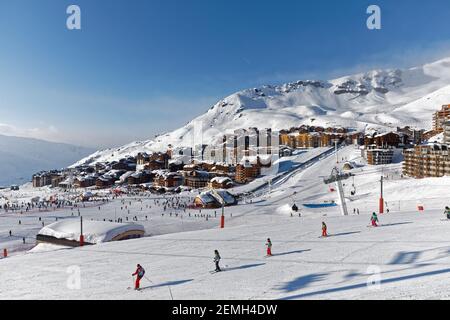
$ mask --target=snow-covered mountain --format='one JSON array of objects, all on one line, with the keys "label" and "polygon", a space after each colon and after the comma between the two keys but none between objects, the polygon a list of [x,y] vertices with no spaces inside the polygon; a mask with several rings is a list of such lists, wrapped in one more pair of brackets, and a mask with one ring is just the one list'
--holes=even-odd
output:
[{"label": "snow-covered mountain", "polygon": [[92,149],[65,144],[57,143],[34,139],[8,136],[0,135],[0,185],[6,186],[12,184],[18,184],[30,181],[32,174],[42,170],[58,169],[66,167],[81,158],[93,152]]},{"label": "snow-covered mountain", "polygon": [[256,127],[260,129],[269,128],[276,130],[285,129],[303,124],[326,126],[340,126],[352,127],[360,130],[369,128],[384,129],[407,125],[427,129],[431,128],[431,113],[439,109],[441,105],[450,103],[450,57],[422,66],[404,70],[397,69],[375,70],[327,81],[299,81],[276,86],[269,85],[258,88],[244,90],[231,95],[219,101],[204,114],[193,120],[183,127],[148,141],[134,142],[122,147],[100,151],[78,162],[77,164],[114,160],[129,155],[134,155],[142,151],[164,151],[170,143],[174,146],[191,146],[194,135],[194,127],[201,125],[203,132],[203,143],[210,143],[223,134],[230,133],[237,129]]}]

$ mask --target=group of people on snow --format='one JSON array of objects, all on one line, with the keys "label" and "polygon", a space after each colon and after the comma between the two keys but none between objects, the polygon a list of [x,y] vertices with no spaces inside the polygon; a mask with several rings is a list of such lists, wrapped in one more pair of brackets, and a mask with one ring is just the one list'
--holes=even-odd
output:
[{"label": "group of people on snow", "polygon": [[[138,263],[136,271],[132,275],[133,277],[136,276],[135,283],[135,290],[140,290],[140,280],[144,277],[145,271],[143,267]],[[214,250],[214,256],[213,261],[215,264],[215,268],[214,272],[221,272],[220,263],[221,257],[218,250]],[[270,238],[268,238],[265,244],[267,248],[266,257],[272,257],[272,243]],[[377,214],[373,212],[370,219],[372,227],[378,227],[379,220]],[[327,226],[325,222],[322,222],[322,237],[328,237]],[[450,221],[450,208],[446,205],[444,213]]]}]

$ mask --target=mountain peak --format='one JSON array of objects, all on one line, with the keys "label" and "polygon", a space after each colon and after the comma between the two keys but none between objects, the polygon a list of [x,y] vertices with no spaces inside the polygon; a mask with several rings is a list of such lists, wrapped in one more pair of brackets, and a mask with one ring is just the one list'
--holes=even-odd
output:
[{"label": "mountain peak", "polygon": [[407,69],[376,69],[327,81],[319,80],[300,80],[279,85],[268,85],[242,90],[222,99],[215,104],[204,114],[191,121],[185,126],[151,140],[140,143],[132,143],[113,152],[109,151],[98,152],[76,164],[81,164],[87,161],[106,161],[129,155],[135,155],[139,152],[165,151],[169,145],[183,147],[192,146],[195,127],[201,125],[202,133],[202,143],[211,144],[223,135],[238,129],[254,128],[279,130],[301,125],[338,126],[355,128],[360,130],[375,129],[389,130],[401,125],[426,129],[431,128],[431,112],[440,108],[442,104],[450,103],[450,57],[419,67]]}]

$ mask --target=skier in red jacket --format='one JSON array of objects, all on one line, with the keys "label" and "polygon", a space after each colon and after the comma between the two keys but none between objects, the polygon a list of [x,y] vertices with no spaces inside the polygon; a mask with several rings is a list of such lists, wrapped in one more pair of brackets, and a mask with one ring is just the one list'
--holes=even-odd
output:
[{"label": "skier in red jacket", "polygon": [[135,290],[139,290],[140,288],[140,280],[144,277],[145,271],[143,267],[139,264],[137,264],[137,268],[135,272],[131,275],[134,276],[132,277],[137,276],[135,282]]},{"label": "skier in red jacket", "polygon": [[327,231],[327,226],[324,221],[323,223],[322,221],[322,237],[326,237],[328,236]]},{"label": "skier in red jacket", "polygon": [[268,257],[272,256],[272,250],[271,252],[272,247],[272,243],[270,239],[271,238],[268,238],[266,243],[267,249],[267,255]]}]

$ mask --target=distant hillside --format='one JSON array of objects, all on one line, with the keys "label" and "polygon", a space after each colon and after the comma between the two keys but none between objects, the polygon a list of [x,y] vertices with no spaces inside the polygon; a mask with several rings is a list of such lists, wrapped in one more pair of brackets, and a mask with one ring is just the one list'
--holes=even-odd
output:
[{"label": "distant hillside", "polygon": [[67,144],[56,143],[34,139],[0,135],[0,186],[8,186],[12,184],[20,184],[31,180],[32,174],[41,170],[57,169],[66,167],[79,159],[91,154],[94,150],[88,148],[75,146]]}]

